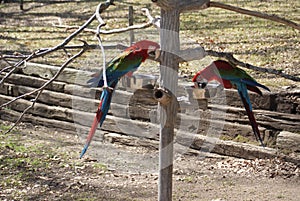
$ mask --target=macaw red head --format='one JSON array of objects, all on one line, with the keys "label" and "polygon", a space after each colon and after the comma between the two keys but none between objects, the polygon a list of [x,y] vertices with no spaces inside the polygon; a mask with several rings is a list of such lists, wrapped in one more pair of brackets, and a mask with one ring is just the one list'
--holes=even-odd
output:
[{"label": "macaw red head", "polygon": [[200,71],[194,76],[192,80],[194,83],[196,88],[204,88],[207,84],[209,81],[216,80],[226,88],[229,87],[230,89],[231,85],[228,81],[227,81],[223,79],[222,78],[219,71],[221,69],[228,69],[235,68],[232,66],[227,61],[221,60],[217,60],[215,61],[214,61],[209,65]]},{"label": "macaw red head", "polygon": [[147,40],[142,40],[137,42],[130,47],[125,50],[134,51],[134,53],[135,53],[143,57],[143,58],[142,62],[146,60],[149,56],[155,59],[158,58],[159,54],[160,45],[158,43]]},{"label": "macaw red head", "polygon": [[217,68],[216,67],[213,61],[213,63],[196,73],[197,74],[193,77],[192,82],[194,82],[195,89],[196,88],[205,88],[208,82],[211,81],[214,76],[214,72],[213,68]]}]

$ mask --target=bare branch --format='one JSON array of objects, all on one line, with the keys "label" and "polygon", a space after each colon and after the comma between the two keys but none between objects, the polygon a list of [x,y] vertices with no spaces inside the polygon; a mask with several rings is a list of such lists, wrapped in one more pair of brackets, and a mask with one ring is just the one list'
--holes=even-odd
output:
[{"label": "bare branch", "polygon": [[275,69],[265,68],[260,67],[245,63],[236,59],[231,53],[218,52],[211,50],[207,50],[209,51],[206,51],[208,55],[216,57],[219,57],[227,59],[230,62],[236,65],[238,65],[255,71],[272,74],[283,77],[287,79],[294,80],[292,81],[300,82],[300,77],[298,77],[284,73],[281,71]]},{"label": "bare branch", "polygon": [[[19,99],[29,96],[33,94],[38,93],[32,101],[32,104],[25,109],[22,113],[17,120],[10,129],[5,132],[6,135],[8,133],[19,124],[25,114],[32,108],[33,108],[36,102],[40,96],[43,90],[57,78],[61,73],[68,65],[69,64],[78,57],[80,57],[87,49],[88,48],[84,48],[76,54],[71,57],[65,62],[51,79],[50,79],[39,88],[32,91],[19,96],[14,98],[11,100],[5,103],[0,106],[0,109],[4,107],[5,107],[13,102],[14,102]],[[87,43],[85,42],[84,43],[87,47]]]},{"label": "bare branch", "polygon": [[36,54],[34,53],[33,53],[27,57],[22,59],[16,63],[12,66],[8,66],[6,67],[0,71],[0,74],[5,71],[10,70],[1,80],[0,83],[1,85],[5,80],[6,79],[13,73],[14,73],[17,68],[19,68],[23,63],[25,68],[26,66],[26,61],[27,63],[30,59],[32,57]]},{"label": "bare branch", "polygon": [[[134,30],[143,29],[151,27],[153,25],[159,28],[160,24],[160,18],[158,17],[153,18],[147,8],[143,8],[142,11],[144,11],[144,15],[147,16],[147,17],[149,21],[146,23],[135,25],[130,26],[123,28],[107,30],[99,30],[99,34],[105,34],[103,35],[110,34],[114,34],[126,32]],[[73,29],[79,29],[79,27],[77,26],[59,25],[53,25],[56,27],[60,28]],[[89,32],[96,34],[97,34],[97,30],[93,29],[85,28],[84,31]]]},{"label": "bare branch", "polygon": [[[9,59],[13,60],[18,59],[23,59],[28,57],[31,55],[0,55],[0,60]],[[106,49],[119,49],[123,50],[127,48],[128,46],[121,44],[117,44],[115,45],[104,45],[102,46]],[[80,44],[76,45],[76,44],[74,45],[67,45],[62,48],[65,49],[81,49],[85,46]],[[88,46],[84,48],[91,49],[95,49],[99,48],[99,45],[97,44],[88,44]],[[0,73],[3,72],[4,72],[12,68],[13,68],[13,64],[12,64],[8,66],[2,69],[1,69]]]},{"label": "bare branch", "polygon": [[108,0],[104,3],[100,3],[97,7],[98,12],[96,12],[81,26],[74,32],[70,35],[60,44],[52,48],[42,49],[41,49],[37,52],[36,53],[37,56],[41,56],[48,53],[55,51],[59,49],[61,49],[66,45],[75,37],[80,33],[89,25],[93,22],[96,18],[97,13],[101,13],[105,10],[111,5],[114,5],[114,0]]},{"label": "bare branch", "polygon": [[149,9],[145,8],[140,9],[143,11],[145,16],[148,18],[149,22],[150,23],[151,23],[156,27],[159,29],[160,27],[160,16],[153,18],[150,13]]},{"label": "bare branch", "polygon": [[239,13],[257,17],[261,18],[266,19],[284,24],[295,29],[300,30],[300,25],[292,21],[288,20],[284,18],[279,17],[275,15],[270,15],[268,14],[255,11],[253,11],[229,5],[218,2],[210,2],[209,7],[213,7],[220,8],[232,11]]},{"label": "bare branch", "polygon": [[[110,30],[100,30],[99,33],[102,34],[106,35],[110,34],[114,34],[121,33],[134,30],[140,29],[144,29],[152,26],[152,22],[147,22],[147,23],[136,25],[129,26],[125,28],[114,29]],[[78,29],[78,26],[74,26],[60,25],[56,25],[54,26],[59,28],[74,29]],[[92,29],[85,28],[84,31],[89,32],[96,34],[97,32],[96,30]]]}]

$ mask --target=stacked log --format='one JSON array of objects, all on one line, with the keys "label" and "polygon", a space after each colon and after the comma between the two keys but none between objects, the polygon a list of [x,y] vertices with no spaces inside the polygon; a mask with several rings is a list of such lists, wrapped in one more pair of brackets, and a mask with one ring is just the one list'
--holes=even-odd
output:
[{"label": "stacked log", "polygon": [[[249,122],[238,95],[234,90],[223,90],[213,85],[205,91],[200,92],[200,97],[188,86],[192,84],[180,79],[178,91],[179,112],[176,125],[177,143],[200,150],[199,138],[207,140],[213,138],[227,139],[242,138],[244,142],[256,143]],[[97,99],[101,93],[101,89],[89,88],[86,83],[92,72],[68,68],[52,83],[46,87],[34,107],[25,116],[23,121],[46,126],[67,132],[77,133],[84,138],[93,119],[99,101]],[[153,92],[157,77],[138,75],[134,78],[123,78],[114,94],[110,111],[102,128],[104,132],[99,129],[97,134],[99,140],[103,140],[105,133],[114,133],[113,137],[118,136],[128,142],[128,138],[153,141],[156,147],[159,133],[157,103],[153,97]],[[250,96],[258,124],[265,141],[270,146],[276,142],[276,136],[282,131],[287,131],[295,133],[300,133],[300,109],[299,97],[300,91],[294,91],[290,93],[266,93],[262,96],[251,93]],[[27,68],[21,69],[8,78],[4,84],[0,85],[0,105],[18,96],[38,88],[57,72],[58,67],[40,64],[28,63]],[[18,100],[11,104],[7,108],[0,110],[0,119],[12,121],[16,120],[26,107],[30,105],[36,94]],[[217,140],[218,144],[214,152],[226,154],[222,146],[228,142]],[[242,147],[241,142],[233,145],[231,147]],[[234,153],[243,152],[240,148]],[[267,150],[265,157],[270,155]],[[239,155],[232,153],[228,155]]]}]

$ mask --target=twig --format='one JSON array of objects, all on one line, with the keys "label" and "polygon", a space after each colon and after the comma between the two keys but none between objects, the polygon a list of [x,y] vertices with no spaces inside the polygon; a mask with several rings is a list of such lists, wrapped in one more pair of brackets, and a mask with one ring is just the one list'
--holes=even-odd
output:
[{"label": "twig", "polygon": [[270,15],[268,14],[255,11],[253,11],[241,8],[229,5],[218,2],[210,2],[209,5],[209,7],[213,7],[220,8],[232,11],[243,14],[257,17],[261,18],[266,19],[284,24],[295,29],[300,30],[300,25],[294,22],[278,16],[274,15]]},{"label": "twig", "polygon": [[143,11],[145,16],[149,19],[149,23],[151,23],[159,29],[160,27],[160,17],[157,17],[153,18],[150,13],[149,11],[150,10],[146,8],[142,8],[142,12]]},{"label": "twig", "polygon": [[[147,22],[147,23],[135,25],[129,26],[125,28],[121,28],[109,30],[100,30],[99,34],[103,34],[105,35],[121,33],[134,30],[143,29],[150,27],[153,25],[152,22]],[[73,29],[78,29],[78,26],[59,25],[58,25],[56,25],[54,26],[60,28]],[[91,29],[87,28],[83,30],[86,32],[90,32],[95,34],[98,32],[94,29]]]},{"label": "twig", "polygon": [[5,80],[6,79],[13,73],[14,73],[17,68],[19,68],[23,63],[24,65],[24,69],[26,66],[26,64],[35,53],[33,53],[26,58],[21,59],[21,60],[12,66],[8,66],[1,70],[0,73],[0,74],[5,71],[7,70],[11,70],[1,79],[0,84],[2,84]]},{"label": "twig", "polygon": [[[143,8],[142,10],[144,15],[148,18],[149,21],[146,23],[135,25],[130,26],[123,28],[108,30],[99,30],[99,34],[114,34],[126,32],[134,30],[143,29],[151,27],[153,25],[158,28],[159,28],[160,24],[160,19],[159,17],[153,18],[147,8]],[[76,26],[58,25],[54,25],[54,26],[60,28],[73,29],[77,29],[80,27]],[[93,29],[85,28],[84,31],[89,32],[96,34],[97,34],[97,30]]]},{"label": "twig", "polygon": [[[38,92],[38,93],[32,101],[32,104],[25,109],[22,113],[17,120],[10,129],[5,132],[6,135],[8,133],[19,124],[23,117],[26,113],[28,111],[32,108],[33,108],[36,102],[40,96],[43,90],[59,76],[62,71],[66,68],[68,64],[78,57],[80,57],[87,49],[88,48],[84,48],[76,54],[71,57],[63,64],[62,64],[60,68],[52,78],[50,79],[39,88],[32,91],[19,96],[5,103],[0,106],[0,109],[8,105],[17,100],[31,95]],[[84,42],[84,45],[88,46],[86,42],[82,41]]]},{"label": "twig", "polygon": [[261,72],[266,73],[277,75],[297,82],[300,82],[300,77],[298,77],[284,73],[281,71],[275,69],[265,68],[260,67],[245,63],[236,59],[232,54],[232,53],[219,52],[211,50],[207,50],[206,53],[211,56],[224,58],[228,60],[230,62],[236,65],[237,65],[253,70]]}]

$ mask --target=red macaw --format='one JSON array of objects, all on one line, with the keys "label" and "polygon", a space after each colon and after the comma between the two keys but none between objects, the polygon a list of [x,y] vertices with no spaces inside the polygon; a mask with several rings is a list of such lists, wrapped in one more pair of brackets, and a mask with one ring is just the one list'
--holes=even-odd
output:
[{"label": "red macaw", "polygon": [[[81,153],[80,158],[82,158],[89,146],[96,130],[99,123],[100,127],[101,127],[105,119],[109,109],[113,92],[120,78],[126,74],[135,71],[140,65],[143,62],[150,56],[154,57],[157,56],[157,50],[161,47],[157,43],[147,40],[143,40],[136,43],[125,50],[122,54],[108,62],[106,70],[107,83],[108,87],[103,89],[100,99],[100,102],[95,117],[88,135],[87,140],[83,149]],[[103,87],[104,83],[102,75],[102,71],[94,74],[92,79],[88,81],[91,87]]]},{"label": "red macaw", "polygon": [[213,62],[208,66],[199,72],[194,76],[192,80],[195,84],[195,87],[199,87],[204,88],[206,85],[206,83],[212,80],[216,80],[226,88],[226,89],[235,88],[237,89],[247,113],[252,129],[257,140],[264,146],[264,144],[259,131],[258,126],[253,113],[251,104],[247,89],[256,93],[262,96],[262,93],[258,87],[260,87],[266,90],[270,91],[269,88],[257,82],[248,74],[242,69],[232,65],[226,61],[218,60]]}]

